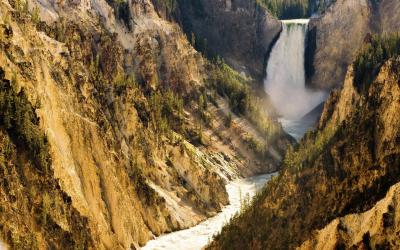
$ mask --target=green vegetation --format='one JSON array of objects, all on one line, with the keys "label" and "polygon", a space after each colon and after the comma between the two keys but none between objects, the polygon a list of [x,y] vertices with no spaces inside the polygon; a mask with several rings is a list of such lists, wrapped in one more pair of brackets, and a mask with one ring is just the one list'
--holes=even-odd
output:
[{"label": "green vegetation", "polygon": [[14,1],[13,2],[13,6],[17,12],[18,11],[19,13],[23,13],[27,14],[28,12],[28,1],[26,0],[16,0]]},{"label": "green vegetation", "polygon": [[238,73],[232,69],[219,58],[216,59],[214,70],[211,73],[211,80],[213,87],[215,87],[219,95],[228,97],[229,103],[232,111],[238,114],[245,114],[249,108],[250,96],[250,91],[247,85],[247,81]]},{"label": "green vegetation", "polygon": [[39,8],[38,7],[34,7],[31,13],[31,19],[34,24],[37,25],[39,24],[41,20],[40,21],[40,17]]},{"label": "green vegetation", "polygon": [[228,99],[231,110],[236,114],[245,116],[248,120],[252,122],[263,135],[270,139],[273,139],[277,133],[281,132],[281,127],[267,115],[262,103],[261,98],[258,98],[250,89],[250,80],[245,78],[231,68],[218,57],[217,57],[213,64],[210,65],[210,80],[211,88],[214,88],[218,94]]},{"label": "green vegetation", "polygon": [[[215,236],[210,249],[293,249],[310,237],[313,231],[324,227],[335,218],[354,213],[359,213],[369,209],[385,196],[390,187],[399,181],[399,169],[392,166],[399,166],[400,158],[393,150],[398,147],[398,137],[395,131],[388,132],[385,140],[387,147],[375,147],[382,139],[376,136],[382,129],[381,121],[385,121],[392,127],[398,127],[398,121],[390,119],[398,111],[391,108],[395,101],[390,94],[386,97],[381,85],[389,85],[372,81],[375,73],[386,59],[398,56],[398,35],[390,38],[371,37],[370,44],[366,44],[358,58],[362,57],[369,62],[364,64],[355,64],[362,70],[357,83],[360,88],[372,84],[371,93],[345,108],[355,109],[340,123],[331,116],[323,128],[307,133],[297,147],[288,149],[283,163],[283,167],[278,177],[272,179],[256,197],[249,206],[245,207],[241,214],[234,216],[230,223],[224,227],[221,233]],[[394,83],[398,82],[400,65],[396,62],[391,65],[389,75],[386,80]],[[339,104],[332,102],[329,110],[335,110]],[[351,248],[346,245],[343,249]],[[394,248],[388,244],[388,248]]]},{"label": "green vegetation", "polygon": [[[10,3],[14,8],[17,12],[20,17],[25,17],[30,16],[31,20],[34,25],[38,25],[40,22],[40,11],[38,7],[36,6],[34,6],[29,12],[30,7],[28,1],[29,0],[13,0],[15,1],[10,1]],[[19,23],[22,24],[21,27],[23,30],[25,27],[26,21],[23,21]]]},{"label": "green vegetation", "polygon": [[268,151],[268,148],[266,144],[258,140],[252,136],[247,135],[244,138],[245,143],[247,143],[248,147],[259,157],[262,159],[266,159]]},{"label": "green vegetation", "polygon": [[318,131],[312,131],[307,133],[295,151],[293,147],[289,146],[284,159],[284,167],[289,170],[300,171],[303,167],[312,165],[315,160],[329,144],[331,140],[334,136],[337,131],[339,125],[335,123],[332,123],[322,130]]},{"label": "green vegetation", "polygon": [[156,204],[160,204],[164,202],[164,198],[161,197],[157,195],[156,191],[147,184],[145,176],[140,166],[138,166],[137,162],[131,162],[130,166],[127,170],[129,177],[137,192],[139,197],[146,206],[150,206]]},{"label": "green vegetation", "polygon": [[152,127],[159,137],[166,135],[170,138],[170,133],[172,129],[178,132],[181,132],[183,123],[183,99],[176,95],[170,89],[165,91],[158,91],[150,95],[149,99],[150,115],[150,119]]},{"label": "green vegetation", "polygon": [[197,110],[198,113],[202,121],[204,122],[206,126],[210,126],[212,118],[209,112],[208,111],[208,101],[212,99],[211,97],[207,96],[205,89],[204,90],[203,88],[198,97]]},{"label": "green vegetation", "polygon": [[[2,237],[12,249],[28,249],[37,248],[40,240],[47,242],[46,248],[57,249],[84,249],[91,248],[92,243],[86,221],[71,205],[71,198],[61,190],[60,186],[54,175],[51,165],[50,149],[46,137],[39,125],[39,119],[36,115],[35,108],[28,99],[23,87],[19,92],[15,90],[18,79],[14,72],[11,81],[4,79],[5,75],[4,71],[0,68],[0,171],[1,175],[0,186],[5,187],[0,194],[0,223],[2,231]],[[56,223],[60,219],[66,222],[70,231],[65,230]],[[31,223],[37,224],[37,229],[32,230]]]},{"label": "green vegetation", "polygon": [[394,34],[386,35],[382,36],[374,35],[368,37],[367,43],[363,46],[361,50],[357,56],[353,64],[354,72],[354,83],[356,87],[360,90],[364,90],[368,89],[370,85],[376,76],[379,72],[380,68],[387,59],[392,58],[400,54],[400,36],[398,32]]},{"label": "green vegetation", "polygon": [[[133,75],[127,75],[120,73],[119,73],[114,77],[113,82],[113,84],[117,92],[117,93],[121,93],[127,88],[129,88],[138,89],[139,87]],[[91,65],[91,69],[92,71],[96,71],[95,65],[97,64],[98,65],[99,63],[97,58],[96,62],[92,62]]]},{"label": "green vegetation", "polygon": [[[39,120],[36,116],[35,111],[25,96],[24,89],[22,89],[20,93],[16,93],[13,89],[9,81],[2,81],[0,87],[0,126],[7,130],[14,138],[14,139],[33,152],[33,159],[38,167],[42,168],[39,170],[46,172],[48,171],[50,159],[48,153],[48,145],[45,137],[39,127]],[[4,77],[4,72],[0,69],[0,78]]]},{"label": "green vegetation", "polygon": [[269,10],[271,14],[280,19],[288,19],[305,18],[309,16],[310,14],[310,0],[258,0],[259,2]]},{"label": "green vegetation", "polygon": [[[323,14],[330,6],[336,2],[336,0],[321,0],[317,2],[315,0],[314,10],[312,11],[319,13],[319,14]],[[371,0],[374,1],[380,1],[378,0]]]}]

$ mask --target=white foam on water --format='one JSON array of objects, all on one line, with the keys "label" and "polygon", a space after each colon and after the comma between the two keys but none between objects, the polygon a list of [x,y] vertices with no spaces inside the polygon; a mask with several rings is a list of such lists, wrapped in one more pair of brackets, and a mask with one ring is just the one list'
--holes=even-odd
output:
[{"label": "white foam on water", "polygon": [[309,19],[295,19],[293,20],[282,20],[282,31],[278,40],[272,49],[266,70],[268,75],[264,81],[264,86],[265,90],[269,95],[274,106],[280,115],[282,115],[282,124],[284,129],[298,140],[304,133],[310,124],[302,124],[301,118],[318,105],[327,97],[325,91],[314,91],[307,88],[305,84],[305,76],[304,61],[305,45],[308,28]]},{"label": "white foam on water", "polygon": [[266,175],[262,175],[233,181],[226,185],[226,187],[229,197],[230,204],[222,209],[222,211],[215,216],[210,218],[195,226],[188,229],[175,232],[158,237],[155,239],[148,242],[142,249],[147,250],[200,250],[209,243],[212,238],[212,236],[219,232],[222,228],[230,219],[234,214],[240,211],[241,205],[244,199],[253,197],[260,188],[270,179],[273,174]]}]

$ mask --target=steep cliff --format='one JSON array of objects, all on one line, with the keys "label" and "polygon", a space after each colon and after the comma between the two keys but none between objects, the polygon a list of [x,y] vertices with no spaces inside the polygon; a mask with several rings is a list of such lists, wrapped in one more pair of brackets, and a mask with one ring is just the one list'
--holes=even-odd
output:
[{"label": "steep cliff", "polygon": [[301,245],[298,249],[306,249],[325,250],[341,248],[348,249],[353,248],[360,249],[400,249],[399,237],[400,233],[399,223],[400,219],[399,216],[400,184],[398,183],[391,187],[384,199],[380,200],[376,205],[366,212],[358,214],[352,214],[341,217],[334,220],[325,227],[317,232],[308,240]]},{"label": "steep cliff", "polygon": [[255,0],[248,1],[244,0],[235,1],[227,0],[205,0],[193,1],[177,0],[177,7],[179,12],[177,19],[186,34],[197,49],[205,53],[211,57],[219,55],[224,58],[226,62],[239,72],[244,72],[250,75],[257,80],[261,80],[265,73],[265,67],[269,51],[272,44],[279,34],[281,27],[280,22],[273,17]]},{"label": "steep cliff", "polygon": [[399,1],[389,0],[383,0],[379,1],[379,21],[381,29],[381,32],[400,32],[400,19],[399,15],[400,11],[400,3]]},{"label": "steep cliff", "polygon": [[369,0],[338,0],[319,18],[312,19],[309,26],[310,34],[308,44],[314,44],[314,46],[307,51],[309,62],[305,62],[308,67],[307,72],[308,84],[314,87],[328,89],[339,86],[343,82],[348,65],[352,62],[357,51],[363,42],[366,35],[371,30],[370,25],[370,20],[373,15]]},{"label": "steep cliff", "polygon": [[325,89],[330,89],[334,87],[340,86],[344,79],[348,65],[351,63],[368,34],[381,34],[400,31],[399,2],[394,0],[372,1],[374,0],[339,0],[330,5],[321,16],[311,19],[310,26],[310,34],[308,42],[311,46],[307,52],[307,76],[309,86]]},{"label": "steep cliff", "polygon": [[[1,88],[8,88],[8,93],[22,97],[27,107],[18,112],[12,107],[5,113],[1,113],[1,154],[5,155],[1,162],[10,167],[2,170],[7,172],[2,179],[0,209],[6,211],[0,219],[2,240],[12,246],[41,249],[79,247],[97,249],[125,249],[138,247],[156,235],[191,226],[220,210],[228,201],[225,185],[228,179],[276,170],[288,141],[278,123],[271,117],[264,118],[264,126],[256,126],[257,122],[249,122],[245,113],[234,117],[229,127],[224,123],[232,112],[232,105],[226,105],[227,97],[219,95],[210,85],[221,82],[221,78],[211,79],[209,69],[219,70],[193,49],[178,25],[159,17],[150,1],[109,2],[103,1],[4,1],[0,1],[0,66],[3,70]],[[38,158],[47,157],[46,173],[36,167],[37,142],[29,136],[21,145],[21,138],[11,132],[6,119],[9,115],[22,125],[22,130],[42,136],[39,143],[47,145]],[[234,90],[249,100],[250,91],[245,87],[245,80],[241,78]],[[260,145],[262,153],[252,148],[248,138]],[[35,126],[27,126],[25,121],[31,121]],[[23,192],[29,192],[29,196],[23,197]]]},{"label": "steep cliff", "polygon": [[4,78],[4,71],[0,68],[0,117],[0,171],[1,175],[0,184],[0,222],[1,238],[7,242],[12,249],[52,248],[81,249],[88,249],[94,246],[94,234],[89,227],[87,217],[80,214],[71,203],[71,198],[61,188],[58,182],[54,179],[51,158],[49,154],[49,145],[44,134],[40,129],[38,117],[34,114],[34,109],[27,99],[24,91],[17,93],[12,89],[11,82]]},{"label": "steep cliff", "polygon": [[[390,188],[384,198],[376,203],[371,209],[362,213],[357,213],[348,215],[335,219],[318,232],[314,232],[313,236],[301,245],[300,249],[336,249],[338,246],[346,249],[357,247],[358,248],[377,249],[381,248],[388,249],[395,249],[399,248],[399,226],[400,219],[398,215],[399,189],[399,182]],[[398,116],[394,115],[400,109],[400,81],[399,77],[400,67],[400,57],[396,60],[390,60],[382,67],[375,81],[371,86],[368,95],[371,96],[380,96],[379,100],[380,106],[385,105],[384,109],[380,108],[376,111],[381,117],[378,121],[379,129],[374,131],[375,142],[380,142],[369,146],[374,152],[377,155],[384,150],[390,150],[394,153],[391,157],[386,159],[390,164],[391,171],[398,171],[400,164],[398,157],[400,150],[399,141],[400,137],[399,124],[400,120]],[[325,109],[323,118],[320,125],[324,123],[326,117],[330,116],[330,119],[341,119],[341,117],[346,117],[351,113],[350,109],[343,108],[341,109],[336,109],[332,114],[331,110]],[[388,186],[394,181],[398,181],[396,177],[389,177],[380,184]],[[350,102],[343,106],[343,100],[335,106],[348,107]],[[374,170],[378,172],[384,163],[379,163]],[[354,95],[354,89],[352,94],[349,90],[346,94],[342,91],[341,96],[345,95]],[[371,189],[367,192],[371,195]]]},{"label": "steep cliff", "polygon": [[[395,250],[399,241],[393,241],[398,231],[398,217],[389,204],[392,199],[394,204],[398,202],[395,194],[397,185],[389,192],[390,187],[400,181],[400,118],[398,114],[400,107],[400,57],[385,62],[372,82],[360,83],[354,80],[352,67],[348,72],[342,89],[333,92],[327,101],[317,130],[307,134],[296,149],[288,151],[284,161],[284,169],[279,176],[268,184],[263,191],[242,214],[234,218],[212,242],[208,249],[293,249],[312,236],[314,230],[328,226],[317,234],[314,239],[304,245],[304,249],[312,249],[316,246],[322,249],[348,249],[357,244],[368,248],[381,245]],[[388,197],[378,204],[375,204],[384,197],[389,190]],[[345,216],[352,213],[360,213],[370,210],[364,214]],[[380,214],[386,213],[381,221]],[[377,221],[370,217],[373,213]],[[335,219],[343,216],[347,217]]]}]

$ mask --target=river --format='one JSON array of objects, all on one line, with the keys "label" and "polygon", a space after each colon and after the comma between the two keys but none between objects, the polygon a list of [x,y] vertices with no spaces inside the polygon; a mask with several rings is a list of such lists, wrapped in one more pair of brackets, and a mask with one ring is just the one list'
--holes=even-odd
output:
[{"label": "river", "polygon": [[191,228],[163,235],[155,239],[148,242],[142,249],[147,250],[198,250],[203,248],[212,238],[212,236],[219,232],[223,226],[227,223],[232,216],[240,210],[243,200],[247,197],[253,197],[260,188],[270,179],[273,174],[269,174],[265,175],[261,175],[232,181],[225,186],[228,193],[230,204],[224,207],[221,212],[216,215]]},{"label": "river", "polygon": [[[314,121],[308,122],[301,118],[312,110],[325,99],[325,93],[321,91],[314,91],[307,88],[305,84],[304,52],[308,27],[308,19],[301,19],[299,20],[290,20],[282,21],[282,32],[278,40],[272,49],[266,70],[267,74],[265,81],[265,90],[271,98],[271,100],[278,112],[282,116],[280,120],[285,130],[297,140],[301,138],[307,129],[311,128]],[[204,247],[232,216],[240,210],[243,199],[248,196],[253,197],[257,190],[261,188],[272,175],[262,175],[249,178],[236,180],[229,183],[226,188],[229,195],[230,205],[223,208],[222,212],[193,227],[161,236],[147,243],[143,249],[148,250],[198,250]]]}]

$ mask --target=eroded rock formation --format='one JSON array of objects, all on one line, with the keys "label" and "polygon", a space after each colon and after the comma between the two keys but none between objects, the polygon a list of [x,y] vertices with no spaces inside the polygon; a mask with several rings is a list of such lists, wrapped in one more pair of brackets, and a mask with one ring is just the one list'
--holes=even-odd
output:
[{"label": "eroded rock formation", "polygon": [[[231,127],[226,127],[225,120],[232,111],[227,107],[212,106],[208,98],[215,97],[215,101],[226,105],[226,100],[207,89],[209,63],[190,44],[178,25],[160,17],[150,1],[107,2],[103,1],[28,1],[4,1],[0,1],[0,66],[4,71],[1,88],[7,81],[15,95],[22,96],[31,110],[35,128],[46,143],[43,152],[50,160],[48,172],[34,171],[36,148],[29,148],[34,141],[30,136],[24,141],[7,128],[6,115],[11,115],[27,134],[32,129],[22,122],[28,111],[17,112],[11,108],[8,113],[1,116],[1,154],[6,156],[0,162],[5,166],[0,195],[2,241],[8,243],[11,248],[59,248],[78,247],[98,249],[125,249],[138,247],[156,235],[191,226],[218,212],[228,201],[225,185],[228,179],[276,170],[288,141],[279,125],[271,119],[271,127],[275,127],[277,146],[270,140],[267,149],[275,156],[266,160],[258,156],[244,139],[249,137],[268,142],[257,134],[259,130],[243,117],[233,116]],[[24,192],[30,192],[27,198],[20,197]],[[125,4],[121,10],[119,4]]]},{"label": "eroded rock formation", "polygon": [[[343,87],[332,93],[325,104],[318,129],[306,135],[294,151],[289,150],[285,159],[283,170],[279,177],[271,181],[253,203],[243,214],[233,219],[229,225],[225,227],[220,235],[216,236],[208,249],[295,249],[315,233],[315,237],[303,245],[304,249],[325,249],[350,248],[359,246],[365,248],[382,246],[396,250],[399,240],[391,240],[398,236],[398,217],[393,210],[397,201],[396,189],[399,181],[400,151],[400,118],[398,114],[400,107],[400,86],[399,82],[400,58],[386,61],[371,84],[365,83],[364,88],[358,88],[354,82],[352,67],[348,72]],[[313,230],[322,229],[318,234]]]}]

